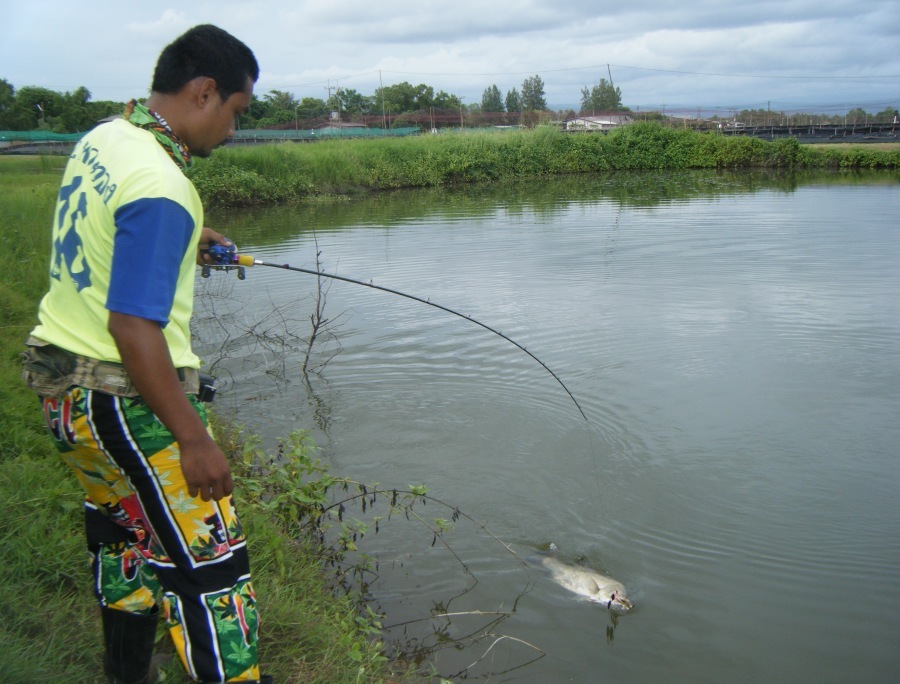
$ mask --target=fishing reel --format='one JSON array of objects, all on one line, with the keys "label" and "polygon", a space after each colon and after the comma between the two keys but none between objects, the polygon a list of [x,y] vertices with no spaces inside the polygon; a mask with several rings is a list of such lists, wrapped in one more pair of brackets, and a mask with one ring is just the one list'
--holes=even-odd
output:
[{"label": "fishing reel", "polygon": [[206,250],[201,250],[201,254],[209,255],[213,262],[212,264],[203,264],[201,268],[201,276],[208,279],[212,270],[223,271],[236,270],[238,279],[243,280],[246,278],[245,265],[240,262],[240,258],[237,253],[237,249],[234,244],[227,246],[219,244],[212,244]]}]

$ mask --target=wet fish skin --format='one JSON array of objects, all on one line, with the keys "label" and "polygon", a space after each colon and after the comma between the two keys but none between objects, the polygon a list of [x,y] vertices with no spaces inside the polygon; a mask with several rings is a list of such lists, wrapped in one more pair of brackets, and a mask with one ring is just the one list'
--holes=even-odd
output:
[{"label": "wet fish skin", "polygon": [[628,598],[623,584],[614,579],[587,568],[566,564],[551,556],[542,556],[540,563],[551,572],[552,578],[563,587],[593,602],[599,603],[612,610],[619,612],[627,612],[634,606]]}]

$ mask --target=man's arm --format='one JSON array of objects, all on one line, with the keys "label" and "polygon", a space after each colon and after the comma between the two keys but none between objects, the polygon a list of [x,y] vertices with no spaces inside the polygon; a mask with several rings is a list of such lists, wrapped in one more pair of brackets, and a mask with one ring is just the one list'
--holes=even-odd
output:
[{"label": "man's arm", "polygon": [[233,485],[227,459],[210,435],[184,393],[159,324],[154,321],[121,313],[110,312],[108,328],[117,345],[125,368],[136,388],[150,408],[172,434],[179,445],[181,456],[181,466],[191,497],[199,494],[204,501],[221,499],[231,494]]}]

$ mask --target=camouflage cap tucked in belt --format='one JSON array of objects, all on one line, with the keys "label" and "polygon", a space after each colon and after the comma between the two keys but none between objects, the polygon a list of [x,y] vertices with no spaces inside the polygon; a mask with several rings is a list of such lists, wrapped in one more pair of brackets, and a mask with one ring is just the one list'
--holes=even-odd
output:
[{"label": "camouflage cap tucked in belt", "polygon": [[[30,388],[43,397],[60,397],[70,386],[78,386],[122,397],[134,397],[140,394],[136,389],[122,364],[94,359],[72,353],[33,337],[28,339],[26,351],[22,353],[23,365],[23,379]],[[195,395],[199,389],[199,370],[191,368],[177,368],[183,391]]]}]

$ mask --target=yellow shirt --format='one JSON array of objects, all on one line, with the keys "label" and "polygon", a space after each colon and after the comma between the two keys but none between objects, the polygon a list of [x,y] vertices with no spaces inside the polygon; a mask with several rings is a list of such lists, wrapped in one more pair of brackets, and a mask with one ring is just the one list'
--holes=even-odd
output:
[{"label": "yellow shirt", "polygon": [[196,189],[158,143],[153,134],[120,119],[97,127],[81,140],[67,164],[54,214],[50,286],[39,307],[39,323],[32,335],[75,353],[101,360],[121,362],[118,350],[107,328],[110,311],[138,316],[160,323],[175,367],[200,367],[200,360],[191,350],[189,325],[192,312],[196,251],[203,223],[203,209]]}]

